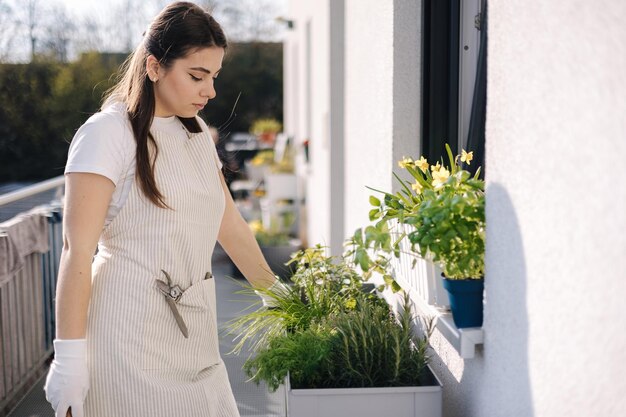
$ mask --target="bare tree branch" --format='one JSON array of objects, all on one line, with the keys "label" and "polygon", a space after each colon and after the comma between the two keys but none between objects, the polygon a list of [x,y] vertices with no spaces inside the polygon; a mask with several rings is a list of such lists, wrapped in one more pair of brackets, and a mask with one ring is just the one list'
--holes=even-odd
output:
[{"label": "bare tree branch", "polygon": [[10,4],[4,0],[0,0],[0,62],[4,62],[8,60],[12,53],[12,48],[17,32],[17,27],[18,23],[15,18],[15,14]]},{"label": "bare tree branch", "polygon": [[44,55],[47,55],[61,62],[67,62],[70,54],[70,44],[75,38],[75,34],[77,30],[74,20],[69,14],[64,4],[57,3],[51,5],[49,10],[46,11],[46,18],[43,27],[46,28],[42,38],[42,51]]}]

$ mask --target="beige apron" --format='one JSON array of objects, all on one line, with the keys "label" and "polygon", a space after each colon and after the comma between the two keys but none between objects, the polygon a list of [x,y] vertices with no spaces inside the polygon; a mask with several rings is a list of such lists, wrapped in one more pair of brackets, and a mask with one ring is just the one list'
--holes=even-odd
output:
[{"label": "beige apron", "polygon": [[[160,132],[153,132],[159,148],[155,169],[156,182],[170,209],[159,208],[146,199],[135,182],[122,209],[103,232],[98,246],[99,250],[92,267],[92,296],[89,310],[87,335],[90,387],[85,404],[85,417],[130,417],[139,416],[162,417],[234,417],[239,416],[224,364],[219,354],[216,315],[214,278],[204,279],[211,270],[211,259],[225,206],[214,144],[208,133],[197,134],[185,139]],[[168,281],[161,270],[165,270],[184,293],[175,304],[188,329],[188,338],[183,336],[165,297],[156,284],[156,280]]]}]

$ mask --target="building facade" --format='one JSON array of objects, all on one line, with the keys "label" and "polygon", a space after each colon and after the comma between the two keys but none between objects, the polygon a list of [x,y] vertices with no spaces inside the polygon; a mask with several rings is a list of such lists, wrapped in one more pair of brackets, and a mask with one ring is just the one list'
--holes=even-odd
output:
[{"label": "building facade", "polygon": [[[467,144],[475,98],[480,46],[480,30],[487,30],[485,150],[487,234],[484,325],[472,356],[461,354],[457,343],[439,325],[434,336],[432,366],[444,387],[444,413],[445,417],[538,416],[593,416],[626,415],[626,353],[626,315],[622,307],[626,284],[626,136],[626,3],[615,1],[488,1],[488,22],[484,18],[485,4],[477,0],[438,2],[430,0],[289,0],[289,19],[294,22],[285,42],[285,130],[299,144],[309,140],[309,160],[306,165],[301,153],[298,169],[302,188],[306,190],[307,244],[323,243],[336,255],[342,252],[343,240],[368,223],[370,189],[398,190],[393,174],[400,157],[426,155],[435,123],[426,116],[440,97],[430,83],[447,67],[447,85],[458,85],[443,102],[454,127],[439,135],[460,148]],[[452,8],[441,16],[455,16],[459,24],[448,29],[447,51],[428,41],[440,26],[428,19],[443,2]],[[397,266],[406,290],[419,299],[414,283],[433,272]],[[447,52],[447,58],[434,68],[433,63]]]}]

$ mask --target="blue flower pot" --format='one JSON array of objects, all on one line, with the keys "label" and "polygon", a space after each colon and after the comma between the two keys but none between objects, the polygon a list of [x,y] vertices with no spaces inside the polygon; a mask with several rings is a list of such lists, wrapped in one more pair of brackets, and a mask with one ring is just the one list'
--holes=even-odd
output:
[{"label": "blue flower pot", "polygon": [[483,301],[484,279],[448,279],[444,277],[443,282],[444,288],[448,291],[451,310],[454,322],[457,328],[462,328],[481,327],[483,322]]}]

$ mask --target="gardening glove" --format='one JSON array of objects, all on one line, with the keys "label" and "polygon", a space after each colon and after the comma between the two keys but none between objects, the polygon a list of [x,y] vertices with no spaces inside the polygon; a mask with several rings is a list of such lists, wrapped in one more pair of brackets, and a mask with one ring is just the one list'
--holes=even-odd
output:
[{"label": "gardening glove", "polygon": [[269,308],[274,308],[278,307],[276,301],[276,297],[272,296],[274,294],[278,295],[282,293],[284,294],[288,292],[289,288],[278,279],[276,279],[272,285],[266,289],[261,291],[255,290],[255,293],[262,299],[262,303],[264,307]]},{"label": "gardening glove", "polygon": [[89,378],[86,360],[86,339],[69,339],[65,340],[55,339],[54,344],[55,355],[48,374],[44,388],[46,398],[51,404],[56,413],[56,417],[66,417],[67,411],[71,408],[72,417],[84,417],[83,404],[89,388]]}]

